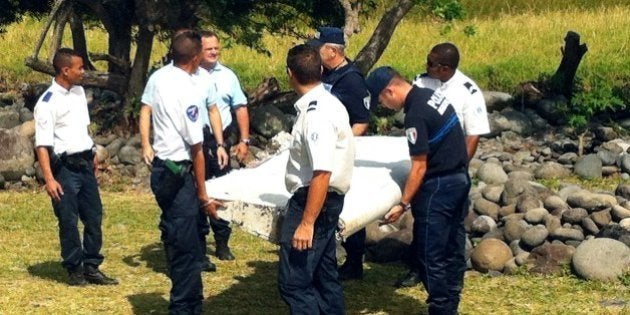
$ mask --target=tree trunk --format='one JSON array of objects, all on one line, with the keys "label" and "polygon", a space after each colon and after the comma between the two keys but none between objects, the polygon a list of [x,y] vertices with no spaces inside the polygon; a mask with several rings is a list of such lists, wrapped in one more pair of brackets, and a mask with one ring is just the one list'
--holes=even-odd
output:
[{"label": "tree trunk", "polygon": [[557,70],[550,80],[550,86],[552,94],[557,94],[564,95],[569,100],[571,99],[575,76],[578,67],[584,54],[588,51],[586,44],[580,44],[580,35],[570,30],[564,38],[565,43],[565,47],[561,49],[563,57]]},{"label": "tree trunk", "polygon": [[74,50],[80,54],[83,59],[84,65],[85,70],[95,70],[94,66],[91,62],[88,53],[83,22],[83,21],[80,15],[76,13],[76,11],[72,10],[70,21],[70,26],[72,34],[73,46]]},{"label": "tree trunk", "polygon": [[37,60],[42,46],[48,32],[59,11],[60,7],[62,6],[65,1],[63,0],[56,0],[54,4],[47,20],[38,40],[38,41],[30,58],[26,59],[33,59]]},{"label": "tree trunk", "polygon": [[344,35],[346,42],[354,34],[360,31],[359,17],[359,13],[361,6],[361,2],[358,0],[339,0],[340,3],[344,10],[345,21],[344,28]]},{"label": "tree trunk", "polygon": [[397,5],[395,5],[383,15],[371,37],[366,45],[361,50],[355,58],[355,63],[362,73],[366,74],[379,59],[388,45],[395,30],[398,24],[415,4],[415,0],[399,0]]},{"label": "tree trunk", "polygon": [[65,27],[70,18],[72,11],[72,6],[71,2],[66,1],[60,7],[55,20],[52,40],[51,43],[48,60],[52,63],[54,56],[56,52],[61,46],[62,41],[64,33]]},{"label": "tree trunk", "polygon": [[137,47],[133,65],[129,78],[129,82],[125,97],[125,108],[126,112],[124,125],[130,125],[135,119],[139,113],[139,108],[133,106],[139,104],[146,80],[147,70],[149,66],[153,41],[154,37],[154,33],[148,27],[144,26],[139,28],[139,32],[137,42]]}]

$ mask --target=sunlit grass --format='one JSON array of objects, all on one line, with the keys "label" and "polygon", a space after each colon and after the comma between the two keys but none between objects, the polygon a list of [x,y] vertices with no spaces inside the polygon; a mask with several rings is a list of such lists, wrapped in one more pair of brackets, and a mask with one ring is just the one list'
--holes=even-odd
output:
[{"label": "sunlit grass", "polygon": [[[102,192],[105,211],[104,224],[104,253],[106,257],[103,270],[119,279],[121,284],[114,287],[89,286],[83,289],[65,286],[66,274],[60,265],[59,250],[56,222],[48,198],[42,190],[23,192],[0,192],[0,302],[0,314],[166,314],[170,282],[165,274],[165,263],[157,226],[159,211],[150,193],[132,191],[125,193]],[[462,314],[628,314],[630,310],[630,293],[624,283],[606,283],[584,281],[571,276],[541,277],[522,273],[516,276],[488,277],[469,272],[467,276],[460,310]],[[205,314],[284,314],[288,312],[277,291],[277,246],[243,232],[236,227],[230,244],[238,259],[227,262],[212,259],[218,266],[218,272],[203,274]],[[391,283],[405,271],[401,265],[366,263],[365,280],[343,284],[348,314],[414,314],[426,312],[426,293],[422,288],[394,289]]]},{"label": "sunlit grass", "polygon": [[[540,73],[553,73],[559,65],[564,36],[568,30],[578,32],[589,48],[578,70],[578,76],[583,77],[586,85],[599,79],[617,87],[629,81],[630,75],[630,5],[614,5],[623,2],[603,1],[607,6],[599,7],[592,1],[583,5],[577,5],[572,2],[561,6],[555,5],[551,8],[537,5],[540,1],[530,2],[531,10],[524,5],[510,6],[513,1],[495,1],[484,5],[502,8],[505,14],[494,15],[482,14],[469,14],[470,19],[453,23],[451,32],[441,34],[443,25],[412,11],[399,25],[386,51],[377,65],[392,65],[409,78],[424,71],[427,52],[434,44],[445,41],[452,41],[459,47],[462,57],[460,68],[476,80],[482,88],[515,92],[518,83],[537,79]],[[234,45],[223,50],[223,62],[235,70],[246,90],[251,90],[266,77],[275,76],[284,88],[288,88],[284,71],[286,51],[293,45],[303,41],[295,38],[266,36],[263,40],[271,55],[262,54],[241,45]],[[41,81],[45,76],[34,73],[23,65],[24,58],[31,53],[43,23],[27,18],[21,23],[10,26],[0,44],[0,50],[8,53],[0,54],[0,76],[11,82],[24,81]],[[363,21],[362,32],[352,37],[349,42],[348,55],[353,57],[367,41],[377,22],[375,16]],[[89,50],[97,52],[106,52],[107,36],[96,28],[87,31]],[[165,53],[167,44],[156,42],[152,56],[153,62],[157,62]],[[473,25],[477,32],[472,36],[464,35],[464,28]],[[477,6],[470,4],[471,8],[483,12],[481,1]]]}]

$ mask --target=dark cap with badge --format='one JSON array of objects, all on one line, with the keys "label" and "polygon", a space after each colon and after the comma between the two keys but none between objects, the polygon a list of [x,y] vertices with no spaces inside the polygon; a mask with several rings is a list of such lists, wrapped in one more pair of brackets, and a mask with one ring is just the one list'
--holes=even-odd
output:
[{"label": "dark cap with badge", "polygon": [[368,76],[365,81],[369,91],[372,97],[378,97],[383,89],[388,86],[391,81],[397,73],[392,67],[388,66],[382,66],[372,71]]},{"label": "dark cap with badge", "polygon": [[306,44],[313,47],[318,48],[322,46],[323,44],[328,43],[334,44],[341,45],[345,46],[344,34],[342,28],[332,27],[320,27],[315,35],[313,39],[309,40]]}]

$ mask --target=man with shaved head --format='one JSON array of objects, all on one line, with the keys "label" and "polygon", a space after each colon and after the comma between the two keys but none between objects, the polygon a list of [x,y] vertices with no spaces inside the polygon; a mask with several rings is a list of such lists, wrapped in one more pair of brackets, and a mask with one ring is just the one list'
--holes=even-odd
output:
[{"label": "man with shaved head", "polygon": [[[222,204],[218,201],[207,196],[205,185],[205,164],[202,148],[203,136],[200,108],[216,102],[212,97],[215,93],[202,77],[208,73],[198,70],[201,59],[201,36],[195,32],[184,31],[175,35],[172,42],[171,56],[174,63],[165,66],[157,71],[150,77],[142,97],[142,106],[140,116],[140,128],[144,160],[152,163],[151,188],[162,211],[159,226],[167,260],[168,274],[172,282],[169,309],[170,314],[202,314],[203,291],[201,277],[203,254],[198,229],[201,223],[200,211],[217,219],[216,208]],[[153,124],[153,149],[149,141],[151,120]]]}]

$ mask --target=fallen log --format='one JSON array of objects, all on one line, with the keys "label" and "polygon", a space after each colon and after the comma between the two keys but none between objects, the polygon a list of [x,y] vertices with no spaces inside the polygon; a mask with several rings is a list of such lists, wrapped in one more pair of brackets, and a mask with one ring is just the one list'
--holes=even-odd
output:
[{"label": "fallen log", "polygon": [[[95,71],[86,71],[83,80],[81,84],[85,86],[102,88],[113,91],[121,95],[124,95],[127,86],[128,78],[122,75]],[[32,57],[28,57],[24,60],[26,65],[36,71],[48,74],[54,77],[55,73],[52,64]]]}]

